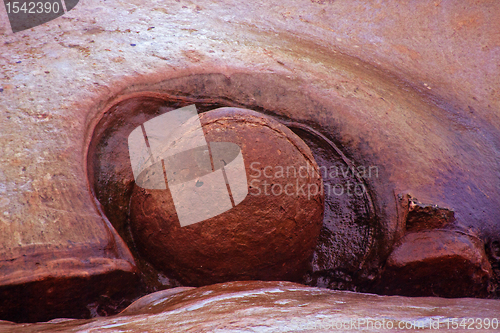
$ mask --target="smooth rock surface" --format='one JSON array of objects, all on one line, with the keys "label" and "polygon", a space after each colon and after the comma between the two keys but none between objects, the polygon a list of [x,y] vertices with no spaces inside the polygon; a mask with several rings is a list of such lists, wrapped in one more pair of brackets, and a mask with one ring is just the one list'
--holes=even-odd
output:
[{"label": "smooth rock surface", "polygon": [[[0,323],[1,332],[195,332],[327,332],[338,331],[379,332],[402,331],[442,331],[467,332],[467,326],[481,328],[486,332],[497,330],[500,311],[500,300],[424,298],[412,298],[396,296],[382,296],[308,287],[287,282],[254,282],[234,282],[202,287],[188,290],[173,290],[169,295],[149,295],[133,304],[119,315],[106,318],[97,318],[90,320],[60,320],[49,323],[29,324],[18,324]],[[486,320],[497,323],[488,330],[483,326]],[[465,328],[459,325],[463,319],[466,323]],[[457,326],[453,330],[454,320]]]}]

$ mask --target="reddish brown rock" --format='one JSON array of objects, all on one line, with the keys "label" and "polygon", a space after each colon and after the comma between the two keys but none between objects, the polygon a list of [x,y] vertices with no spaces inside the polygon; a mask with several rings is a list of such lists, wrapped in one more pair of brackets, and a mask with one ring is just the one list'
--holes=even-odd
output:
[{"label": "reddish brown rock", "polygon": [[[472,327],[480,331],[495,332],[499,327],[500,300],[475,299],[413,298],[397,296],[386,296],[330,290],[323,288],[313,288],[289,282],[276,282],[249,281],[225,283],[186,290],[177,288],[169,292],[160,292],[145,296],[134,303],[119,315],[83,320],[74,320],[62,319],[46,323],[17,325],[7,322],[0,322],[0,331],[18,333],[43,332],[240,332],[244,331],[265,332],[375,332],[436,331],[470,332]],[[459,326],[461,322],[466,322],[466,328]],[[457,325],[455,329],[451,330],[452,325]]]},{"label": "reddish brown rock", "polygon": [[400,245],[393,251],[387,261],[381,281],[380,292],[390,295],[427,296],[458,297],[485,296],[488,291],[488,284],[492,275],[492,269],[484,250],[484,244],[477,238],[460,232],[440,230],[409,233],[403,238]]},{"label": "reddish brown rock", "polygon": [[[454,210],[456,219],[473,230],[493,248],[498,246],[500,231],[498,220],[500,203],[499,189],[500,87],[498,40],[500,3],[492,1],[463,4],[455,1],[413,2],[403,7],[399,1],[387,1],[382,8],[379,3],[298,0],[293,3],[258,1],[234,7],[231,1],[198,1],[196,5],[179,1],[141,2],[88,0],[64,16],[25,32],[13,34],[8,30],[6,13],[2,6],[0,14],[1,77],[0,134],[0,220],[2,276],[14,275],[20,278],[15,286],[23,291],[28,283],[40,281],[39,272],[44,271],[46,277],[57,275],[65,279],[78,270],[85,276],[120,270],[129,275],[135,265],[88,193],[85,157],[92,132],[109,107],[131,96],[160,96],[165,99],[221,101],[266,111],[309,124],[332,139],[358,164],[380,166],[380,177],[368,181],[380,225],[370,248],[377,249],[363,260],[377,267],[392,249],[399,224],[394,194],[408,189],[421,200]],[[36,308],[45,308],[44,298],[34,293],[27,293],[40,302]],[[351,242],[348,236],[335,239],[338,247]],[[62,262],[80,267],[75,270],[60,269]],[[497,268],[500,262],[498,251],[490,256]],[[18,301],[19,292],[1,298]],[[103,186],[114,186],[127,180],[119,179],[114,183],[103,182]],[[14,265],[31,257],[31,265]],[[81,288],[76,283],[72,295],[79,295]],[[105,289],[117,280],[99,283]],[[96,290],[97,283],[92,281],[89,289]],[[103,203],[111,199],[103,195]]]},{"label": "reddish brown rock", "polygon": [[162,271],[180,280],[183,284],[196,286],[232,280],[300,280],[313,251],[323,222],[324,199],[318,167],[307,145],[287,127],[270,118],[252,111],[233,108],[222,108],[201,114],[200,120],[208,142],[235,142],[241,149],[247,177],[248,194],[244,200],[233,208],[219,215],[197,223],[181,227],[170,190],[148,190],[135,186],[131,199],[131,227],[140,253]]},{"label": "reddish brown rock", "polygon": [[440,207],[436,205],[423,204],[419,202],[417,198],[413,198],[410,194],[399,194],[399,199],[402,209],[401,215],[403,215],[406,232],[413,232],[443,228],[447,226],[452,225],[455,221],[455,216],[454,211],[449,209]]}]

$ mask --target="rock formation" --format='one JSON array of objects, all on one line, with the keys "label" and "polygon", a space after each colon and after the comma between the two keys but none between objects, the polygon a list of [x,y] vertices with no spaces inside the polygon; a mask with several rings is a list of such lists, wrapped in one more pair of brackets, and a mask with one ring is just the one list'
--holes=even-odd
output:
[{"label": "rock formation", "polygon": [[[330,185],[364,184],[366,191],[360,196],[326,194],[323,226],[305,283],[325,287],[396,294],[452,296],[499,296],[500,266],[500,162],[500,109],[499,2],[420,1],[402,5],[400,1],[387,1],[382,4],[359,1],[255,1],[236,5],[230,1],[185,1],[135,2],[87,0],[49,23],[16,33],[10,31],[4,8],[0,9],[0,271],[0,319],[20,321],[37,321],[63,317],[85,318],[118,312],[135,298],[149,292],[178,285],[142,259],[134,245],[129,223],[129,200],[134,187],[133,174],[114,162],[127,159],[126,139],[118,129],[133,128],[159,114],[160,108],[176,108],[195,103],[202,112],[221,107],[239,107],[262,113],[295,131],[309,146],[319,166],[338,167],[340,177],[327,179]],[[454,267],[461,269],[454,275],[455,291],[447,290],[443,279]],[[495,302],[482,301],[480,310],[467,312],[475,317],[495,308]],[[459,301],[434,300],[437,307]],[[418,199],[413,209],[405,194]],[[361,171],[374,167],[371,178]],[[383,276],[391,277],[389,286],[383,284]],[[421,270],[432,264],[433,274]],[[462,287],[473,282],[472,293]]]}]

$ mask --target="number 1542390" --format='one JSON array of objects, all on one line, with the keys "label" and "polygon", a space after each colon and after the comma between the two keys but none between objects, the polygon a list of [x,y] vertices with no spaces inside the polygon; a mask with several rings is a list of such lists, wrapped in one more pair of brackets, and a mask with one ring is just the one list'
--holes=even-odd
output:
[{"label": "number 1542390", "polygon": [[59,13],[60,9],[60,6],[58,2],[25,2],[5,2],[6,8],[8,14],[26,13],[31,14],[39,14],[46,13],[44,14],[55,13]]}]

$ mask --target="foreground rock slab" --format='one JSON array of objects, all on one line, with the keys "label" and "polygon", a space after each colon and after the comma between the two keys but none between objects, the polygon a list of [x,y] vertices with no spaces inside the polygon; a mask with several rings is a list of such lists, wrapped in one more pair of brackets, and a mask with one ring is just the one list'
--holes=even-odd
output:
[{"label": "foreground rock slab", "polygon": [[[308,287],[288,282],[255,282],[234,282],[195,288],[177,288],[163,291],[148,295],[132,304],[119,315],[89,320],[57,320],[52,322],[35,324],[14,324],[3,322],[0,326],[2,332],[182,332],[324,332],[352,330],[374,332],[403,329],[417,329],[421,331],[440,329],[444,330],[464,320],[469,325],[473,317],[475,327],[481,323],[484,329],[487,322],[490,329],[499,326],[500,300],[468,299],[414,298],[395,296],[384,296]],[[458,325],[454,332],[468,331]]]}]

